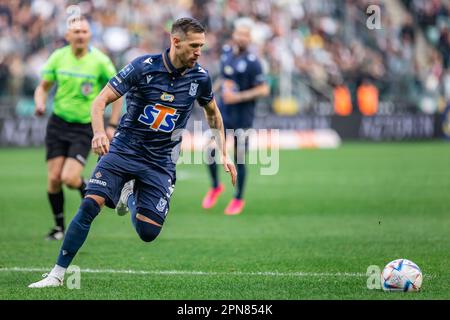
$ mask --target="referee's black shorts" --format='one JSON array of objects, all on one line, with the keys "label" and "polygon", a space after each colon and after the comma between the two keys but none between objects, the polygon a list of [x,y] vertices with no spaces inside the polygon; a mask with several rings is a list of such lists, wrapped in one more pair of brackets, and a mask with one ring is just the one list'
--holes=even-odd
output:
[{"label": "referee's black shorts", "polygon": [[45,140],[46,150],[46,160],[61,156],[73,158],[79,161],[84,166],[91,149],[91,141],[93,136],[91,124],[70,123],[53,114],[52,114],[48,121]]}]

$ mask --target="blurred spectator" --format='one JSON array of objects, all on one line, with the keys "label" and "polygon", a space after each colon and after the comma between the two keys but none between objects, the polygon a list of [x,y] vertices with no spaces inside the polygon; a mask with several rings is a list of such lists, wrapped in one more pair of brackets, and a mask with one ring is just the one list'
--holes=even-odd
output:
[{"label": "blurred spectator", "polygon": [[[230,34],[233,21],[243,15],[252,17],[256,24],[253,34],[255,46],[251,49],[264,58],[262,62],[275,96],[285,91],[282,84],[292,83],[291,95],[304,105],[313,104],[322,98],[332,101],[334,88],[333,79],[341,78],[354,97],[362,78],[371,78],[378,90],[380,100],[400,101],[418,107],[418,98],[424,94],[436,104],[439,99],[448,99],[448,90],[450,7],[449,1],[439,0],[400,0],[404,5],[405,19],[390,14],[385,3],[392,0],[166,0],[85,0],[81,1],[65,0],[0,0],[0,81],[0,90],[2,97],[6,93],[16,99],[22,96],[31,96],[31,88],[36,86],[40,68],[50,52],[64,44],[64,34],[68,6],[73,5],[90,18],[93,32],[92,44],[107,53],[119,68],[135,57],[145,52],[157,53],[169,45],[165,36],[172,21],[181,16],[194,16],[203,22],[208,28],[206,47],[202,56],[202,64],[207,66],[214,79],[219,73],[220,49]],[[421,30],[440,58],[434,57],[435,53],[423,53],[427,62],[424,67],[417,62],[418,51],[417,40]],[[381,30],[371,30],[365,27],[367,18],[366,10],[369,5],[378,5],[381,11]]]}]

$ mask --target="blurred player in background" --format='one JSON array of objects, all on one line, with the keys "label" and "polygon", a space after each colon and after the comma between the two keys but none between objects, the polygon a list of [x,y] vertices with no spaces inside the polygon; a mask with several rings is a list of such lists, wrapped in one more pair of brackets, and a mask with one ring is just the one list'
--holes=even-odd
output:
[{"label": "blurred player in background", "polygon": [[[203,108],[210,127],[216,129],[219,133],[218,143],[225,170],[231,174],[232,181],[235,185],[236,171],[233,163],[228,161],[224,140],[222,117],[214,99],[210,77],[207,71],[197,63],[202,47],[205,43],[205,29],[197,20],[190,18],[180,18],[173,24],[171,34],[171,46],[161,54],[140,56],[126,66],[108,82],[94,102],[92,108],[92,125],[94,133],[92,147],[95,152],[102,156],[93,173],[86,190],[86,195],[76,215],[70,224],[55,266],[46,278],[29,286],[33,288],[53,287],[62,285],[66,269],[70,264],[87,237],[91,224],[104,205],[115,209],[119,215],[123,215],[129,210],[131,214],[131,221],[139,237],[146,242],[152,242],[159,234],[169,209],[169,203],[175,184],[176,177],[175,173],[181,135],[172,135],[185,128],[196,99]],[[110,147],[108,138],[104,130],[103,115],[106,106],[127,93],[127,111],[121,121]]]},{"label": "blurred player in background", "polygon": [[[253,122],[257,98],[268,96],[270,92],[269,87],[265,80],[261,64],[256,56],[248,51],[252,40],[251,35],[253,27],[253,20],[244,17],[235,21],[231,45],[224,45],[221,60],[222,94],[220,108],[224,121],[224,125],[226,129],[238,130],[237,134],[245,134],[245,130],[251,128]],[[243,193],[246,174],[245,157],[248,147],[248,137],[238,138],[235,134],[234,141],[234,158],[237,168],[237,184],[234,197],[225,209],[225,214],[232,215],[241,213],[244,207]],[[208,165],[212,183],[212,187],[203,199],[202,206],[206,209],[212,208],[220,195],[224,190],[224,186],[219,181],[216,162],[211,158]],[[208,152],[215,159],[215,150]]]},{"label": "blurred player in background", "polygon": [[[47,239],[52,240],[61,240],[64,236],[64,196],[62,186],[63,184],[72,189],[78,189],[83,198],[86,185],[81,175],[91,148],[91,140],[93,136],[91,125],[91,104],[102,88],[116,72],[115,67],[107,56],[97,49],[89,46],[91,35],[89,23],[85,17],[79,17],[69,22],[66,38],[68,45],[55,51],[49,58],[42,70],[42,79],[35,91],[34,97],[35,103],[35,114],[42,117],[45,113],[46,103],[49,92],[55,83],[57,87],[53,103],[53,112],[48,122],[45,139],[48,174],[47,191],[55,222],[55,227],[50,230]],[[109,125],[107,129],[108,136],[111,140],[120,115],[123,100],[119,99],[114,103]]]}]

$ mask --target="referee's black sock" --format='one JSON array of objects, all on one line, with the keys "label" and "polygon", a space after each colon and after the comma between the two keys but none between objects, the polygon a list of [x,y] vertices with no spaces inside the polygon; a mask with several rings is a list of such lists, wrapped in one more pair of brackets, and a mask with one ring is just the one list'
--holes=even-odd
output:
[{"label": "referee's black sock", "polygon": [[86,183],[82,176],[81,179],[82,183],[81,184],[79,188],[78,186],[79,193],[80,191],[81,198],[84,198],[85,194],[85,190],[87,185],[86,184]]},{"label": "referee's black sock", "polygon": [[48,197],[52,210],[54,216],[55,224],[58,228],[59,226],[63,231],[64,229],[64,209],[63,211],[64,205],[64,195],[62,190],[57,193],[52,193],[48,192]]}]

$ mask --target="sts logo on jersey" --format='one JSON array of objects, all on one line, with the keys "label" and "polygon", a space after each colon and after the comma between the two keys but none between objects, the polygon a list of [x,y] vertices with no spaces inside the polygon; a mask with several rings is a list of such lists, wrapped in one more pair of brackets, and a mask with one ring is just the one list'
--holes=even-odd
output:
[{"label": "sts logo on jersey", "polygon": [[180,115],[176,113],[176,109],[159,104],[154,105],[148,105],[144,108],[144,112],[139,116],[138,121],[144,124],[149,126],[153,131],[171,132],[174,130],[176,121]]}]

